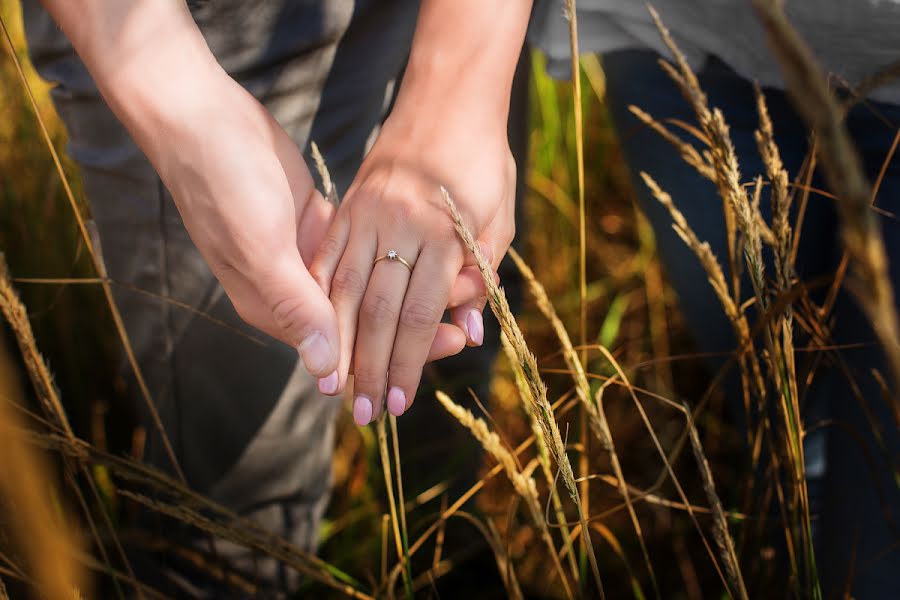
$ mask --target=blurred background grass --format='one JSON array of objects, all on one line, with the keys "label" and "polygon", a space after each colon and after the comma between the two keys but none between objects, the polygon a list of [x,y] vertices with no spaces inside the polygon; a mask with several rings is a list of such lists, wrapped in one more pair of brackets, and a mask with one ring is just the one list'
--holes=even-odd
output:
[{"label": "blurred background grass", "polygon": [[[628,374],[633,384],[668,397],[697,398],[704,390],[708,379],[697,360],[658,360],[691,353],[672,294],[661,271],[651,231],[636,204],[603,104],[604,84],[600,63],[590,59],[583,63],[587,211],[588,341],[609,347],[622,365],[647,365]],[[0,244],[14,277],[62,278],[94,276],[57,176],[8,51],[0,54]],[[530,87],[530,124],[524,235],[518,246],[549,293],[574,339],[579,328],[577,193],[571,84],[550,80],[543,72],[541,56],[534,54]],[[42,351],[48,359],[77,433],[98,447],[127,453],[131,437],[129,410],[117,401],[115,371],[117,345],[109,314],[97,285],[19,285]],[[326,560],[363,580],[377,581],[383,540],[382,515],[388,510],[373,430],[354,427],[345,410],[339,428],[335,466],[335,489],[323,533],[321,553]],[[707,598],[706,590],[720,590],[717,576],[689,522],[671,508],[642,502],[637,509],[664,598]],[[610,598],[634,594],[626,558],[639,565],[640,550],[615,486],[598,479],[591,482],[591,515],[605,515],[592,523],[606,544],[597,549]],[[536,594],[558,595],[547,589],[546,558],[539,552],[530,555],[532,528],[509,526],[510,486],[496,477],[476,499],[477,512],[493,521],[508,542],[523,584]],[[605,397],[606,409],[630,484],[642,488],[652,485],[662,466],[625,392],[612,387]],[[552,401],[571,391],[571,377],[555,371],[566,369],[553,330],[531,302],[526,299],[519,322],[544,371]],[[733,467],[738,440],[721,416],[721,406],[716,401],[703,417],[704,443],[727,508],[738,500],[728,494],[743,472]],[[484,403],[512,446],[531,433],[505,362],[500,360],[495,370],[491,397]],[[423,488],[413,472],[404,471],[406,498],[417,506],[408,516],[411,530],[431,522],[442,505],[442,489]],[[649,402],[645,406],[665,448],[683,431],[683,421],[673,409]],[[26,72],[57,148],[63,149],[66,139],[48,97],[48,87],[30,70]],[[26,57],[17,1],[0,0],[0,14],[11,28],[19,56]],[[597,448],[590,448],[591,472],[610,473],[608,457]],[[691,497],[702,498],[696,476],[686,469],[681,480]],[[84,208],[75,167],[67,162],[64,167]],[[597,360],[587,370],[601,376],[610,375],[608,362]],[[574,420],[569,444],[580,453]],[[439,410],[428,398],[415,410]],[[668,483],[657,493],[672,498]],[[502,595],[502,589],[486,589],[485,595]],[[466,569],[464,552],[456,569]]]}]

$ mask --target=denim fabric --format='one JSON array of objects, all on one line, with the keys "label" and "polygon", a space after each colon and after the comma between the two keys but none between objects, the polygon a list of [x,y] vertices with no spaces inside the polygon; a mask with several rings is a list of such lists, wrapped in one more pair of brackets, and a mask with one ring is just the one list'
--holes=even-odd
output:
[{"label": "denim fabric", "polygon": [[[835,306],[833,340],[837,345],[863,343],[862,347],[839,350],[883,434],[885,449],[880,450],[866,416],[839,367],[826,360],[805,396],[805,418],[812,433],[806,438],[807,462],[815,512],[818,567],[827,595],[841,593],[852,571],[852,595],[863,600],[900,596],[900,557],[896,519],[900,510],[900,492],[893,476],[900,451],[900,436],[890,410],[870,372],[873,368],[887,374],[884,358],[869,324],[848,292],[842,292]],[[730,352],[736,347],[731,329],[694,255],[674,232],[668,212],[650,194],[638,174],[646,170],[673,199],[700,238],[707,241],[721,261],[727,254],[721,202],[713,185],[689,168],[666,141],[645,127],[628,111],[629,104],[638,106],[659,119],[673,118],[695,123],[695,115],[672,82],[657,65],[658,55],[650,51],[621,51],[604,56],[609,108],[642,206],[656,233],[660,257],[678,297],[685,321],[701,352]],[[712,56],[698,74],[711,106],[720,107],[730,127],[744,182],[765,174],[753,135],[759,123],[752,84]],[[805,282],[833,274],[843,253],[833,201],[812,193],[804,222],[797,261],[798,276]],[[859,150],[870,182],[875,180],[888,153],[900,121],[900,106],[873,103],[856,107],[848,116],[847,125]],[[766,88],[765,94],[784,163],[791,176],[796,176],[809,147],[805,130],[784,92]],[[890,275],[896,288],[900,280],[900,225],[894,216],[900,208],[900,172],[895,162],[888,168],[876,202],[892,216],[879,216],[890,261]],[[741,395],[733,376],[724,389],[730,399]],[[771,211],[765,191],[760,205],[767,220]],[[797,362],[800,369],[809,364],[811,356],[798,354]],[[712,371],[721,367],[725,359],[709,359]],[[823,419],[840,425],[815,428]],[[815,177],[812,185],[824,189],[824,184]],[[699,146],[698,142],[685,135],[685,139]]]}]

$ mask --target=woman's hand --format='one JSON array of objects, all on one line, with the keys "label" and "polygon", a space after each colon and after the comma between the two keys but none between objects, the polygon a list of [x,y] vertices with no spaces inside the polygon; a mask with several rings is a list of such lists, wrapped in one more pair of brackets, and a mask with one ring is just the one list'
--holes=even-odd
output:
[{"label": "woman's hand", "polygon": [[[480,244],[497,266],[514,236],[515,166],[507,144],[505,120],[488,119],[480,124],[475,114],[463,114],[464,122],[426,120],[400,100],[352,184],[311,267],[312,274],[327,291],[337,313],[341,340],[339,365],[335,373],[320,381],[320,390],[333,395],[344,389],[351,369],[354,374],[354,419],[362,426],[381,415],[386,390],[387,407],[393,415],[400,415],[411,405],[426,361],[457,353],[465,344],[480,345],[483,339],[484,288],[481,277],[457,235],[439,187],[447,187]],[[412,271],[399,261],[375,260],[393,250],[409,263]],[[452,324],[440,322],[446,308],[450,308]]]}]

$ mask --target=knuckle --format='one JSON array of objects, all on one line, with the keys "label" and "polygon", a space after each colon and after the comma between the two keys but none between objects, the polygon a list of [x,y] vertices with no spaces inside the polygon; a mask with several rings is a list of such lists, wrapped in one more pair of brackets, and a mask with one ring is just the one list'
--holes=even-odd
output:
[{"label": "knuckle", "polygon": [[331,294],[333,299],[339,299],[358,298],[364,293],[366,286],[366,282],[361,273],[352,268],[346,267],[339,267],[331,283]]},{"label": "knuckle", "polygon": [[386,377],[386,373],[375,368],[367,364],[363,363],[355,366],[354,371],[354,386],[357,391],[365,392],[383,388],[383,384]]},{"label": "knuckle", "polygon": [[[271,311],[276,325],[291,336],[291,341],[300,343],[299,334],[305,324],[305,303],[303,299],[299,297],[291,297],[276,302],[272,307]],[[293,337],[297,337],[296,341]]]},{"label": "knuckle", "polygon": [[412,203],[406,200],[399,199],[388,202],[383,206],[385,216],[390,223],[396,227],[402,227],[414,220],[415,208]]},{"label": "knuckle", "polygon": [[506,230],[505,234],[503,238],[504,245],[508,248],[509,246],[515,238],[516,232],[516,225],[514,221],[512,221]]},{"label": "knuckle", "polygon": [[413,385],[417,383],[421,375],[424,361],[424,356],[421,364],[415,364],[408,359],[396,360],[390,365],[389,372],[389,379],[393,384],[408,385]]},{"label": "knuckle", "polygon": [[334,234],[328,234],[321,241],[318,248],[318,253],[324,257],[331,258],[340,254],[343,248],[339,239]]},{"label": "knuckle", "polygon": [[425,298],[413,298],[408,300],[402,311],[400,320],[402,325],[412,331],[423,333],[433,331],[439,323],[443,314],[443,306],[440,306],[435,302]]},{"label": "knuckle", "polygon": [[361,316],[369,323],[377,326],[391,323],[396,321],[398,309],[395,301],[386,295],[379,293],[366,295],[361,308]]}]

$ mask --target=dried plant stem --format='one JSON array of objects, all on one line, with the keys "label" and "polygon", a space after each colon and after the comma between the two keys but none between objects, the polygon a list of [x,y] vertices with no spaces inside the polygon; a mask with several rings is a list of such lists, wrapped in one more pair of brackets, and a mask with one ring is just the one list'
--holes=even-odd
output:
[{"label": "dried plant stem", "polygon": [[647,126],[654,130],[657,134],[676,148],[683,160],[700,174],[711,181],[715,183],[715,173],[713,169],[705,159],[691,144],[684,141],[673,133],[664,125],[643,110],[636,106],[630,105],[628,110]]},{"label": "dried plant stem", "polygon": [[336,570],[318,569],[312,568],[305,557],[293,551],[288,545],[282,544],[275,545],[261,536],[232,527],[228,524],[208,517],[188,505],[168,503],[136,493],[120,490],[120,494],[154,511],[193,526],[218,538],[228,540],[246,547],[261,551],[310,578],[324,584],[345,595],[360,600],[374,600],[372,596],[360,591],[351,585],[337,580],[334,575]]},{"label": "dried plant stem", "polygon": [[325,198],[334,206],[338,206],[340,203],[336,187],[333,182],[325,161],[316,143],[313,140],[310,145],[311,147],[311,153],[319,175],[321,179]]},{"label": "dried plant stem", "polygon": [[474,255],[487,290],[488,303],[515,351],[518,363],[522,369],[529,387],[533,403],[531,409],[540,425],[548,445],[548,449],[559,467],[565,485],[576,506],[583,530],[586,532],[584,537],[588,550],[588,557],[599,595],[605,598],[598,565],[588,531],[586,515],[582,507],[571,463],[565,451],[565,446],[546,394],[546,387],[540,377],[536,359],[528,348],[520,329],[513,316],[504,293],[494,280],[492,267],[486,260],[446,189],[442,188],[441,192],[447,205],[458,233],[466,246]]},{"label": "dried plant stem", "polygon": [[816,133],[818,157],[829,185],[838,198],[837,207],[841,216],[843,241],[851,260],[856,284],[851,286],[882,345],[891,371],[895,395],[900,391],[900,332],[892,287],[887,270],[887,258],[880,225],[870,209],[871,188],[864,175],[861,163],[844,123],[842,110],[828,88],[825,77],[808,47],[788,21],[779,2],[771,0],[753,0],[767,35],[769,44],[782,67],[789,94],[793,98],[795,107],[811,131]]},{"label": "dried plant stem", "polygon": [[685,406],[685,413],[692,449],[699,468],[705,491],[713,517],[713,522],[716,533],[715,538],[724,561],[726,570],[734,588],[733,593],[741,600],[745,600],[749,598],[745,585],[732,538],[729,532],[726,515],[716,490],[712,474],[698,435],[689,406]]},{"label": "dried plant stem", "polygon": [[622,496],[641,548],[642,553],[656,596],[660,596],[655,574],[644,539],[642,529],[632,503],[626,481],[602,403],[591,398],[590,386],[582,364],[573,346],[567,331],[542,285],[529,267],[515,249],[510,248],[509,254],[526,281],[540,311],[551,324],[560,343],[565,361],[575,381],[576,394],[583,406],[583,412],[594,434],[609,453],[614,474],[619,484],[619,491]]},{"label": "dried plant stem", "polygon": [[377,421],[376,426],[378,444],[382,465],[386,490],[388,497],[389,507],[396,550],[398,558],[406,564],[403,574],[404,586],[408,597],[412,599],[413,593],[412,586],[411,567],[404,551],[404,546],[400,529],[400,521],[394,494],[388,446],[385,423],[386,419],[383,414]]},{"label": "dried plant stem", "polygon": [[[18,343],[21,354],[34,389],[48,422],[62,431],[70,443],[74,444],[77,439],[70,425],[66,414],[58,395],[49,370],[38,349],[26,310],[11,284],[4,256],[0,252],[0,312],[10,325]],[[116,534],[111,518],[106,510],[101,496],[92,476],[83,465],[72,464],[69,460],[64,460],[64,475],[82,509],[93,539],[103,560],[109,565],[110,561],[86,499],[76,481],[75,472],[80,470],[99,508],[104,524],[109,531],[117,551],[124,563],[126,570],[139,598],[142,593],[137,584],[132,568]],[[113,584],[119,596],[124,597],[116,579]]]},{"label": "dried plant stem", "polygon": [[520,472],[513,454],[505,447],[496,433],[492,431],[482,419],[477,418],[468,410],[455,403],[444,392],[436,391],[436,398],[449,413],[471,432],[487,453],[497,459],[517,493],[525,502],[531,517],[537,527],[542,539],[547,546],[564,588],[567,598],[573,599],[574,596],[561,563],[542,511],[534,479]]},{"label": "dried plant stem", "polygon": [[579,582],[580,574],[571,540],[571,534],[560,496],[543,432],[531,409],[532,404],[531,393],[525,381],[524,374],[519,365],[514,351],[505,334],[501,333],[501,345],[510,363],[515,383],[534,436],[538,460],[542,471],[547,482],[558,526],[565,546],[564,550],[575,582]]},{"label": "dried plant stem", "polygon": [[[586,216],[583,133],[582,93],[576,0],[565,0],[565,13],[568,20],[573,91],[573,109],[575,133],[576,159],[579,215],[579,263],[580,337],[582,352],[580,360],[583,365],[587,363],[587,288],[586,265]],[[590,490],[588,457],[589,441],[588,437],[589,417],[587,413],[582,411],[580,422],[580,440],[583,450],[579,458],[579,474],[582,480],[580,486],[581,503],[585,513],[590,514]],[[585,531],[585,541],[589,538],[589,532]]]},{"label": "dried plant stem", "polygon": [[22,84],[26,91],[42,135],[59,176],[74,216],[85,247],[91,259],[94,269],[103,281],[101,285],[115,325],[116,330],[137,383],[154,425],[159,431],[161,440],[173,469],[181,481],[186,481],[184,475],[141,371],[112,292],[102,260],[93,244],[56,150],[40,112],[31,87],[28,82],[5,23],[0,17],[0,26],[2,30]]},{"label": "dried plant stem", "polygon": [[[390,425],[397,485],[398,503],[401,528],[401,535],[403,547],[403,555],[405,558],[408,554],[408,533],[406,513],[406,505],[404,496],[398,434],[395,415],[388,415],[387,418]],[[405,561],[407,565],[407,576],[412,579],[411,565],[409,561]]]},{"label": "dried plant stem", "polygon": [[[13,374],[13,363],[5,353],[5,344],[0,340],[0,440],[4,441],[0,456],[0,491],[10,512],[12,530],[25,555],[41,596],[52,598],[70,598],[72,590],[84,585],[83,573],[73,558],[80,541],[66,515],[57,512],[58,495],[51,482],[49,466],[27,441],[20,426],[18,417],[11,404],[22,401],[23,392]],[[6,596],[6,590],[0,582],[0,596]]]}]

